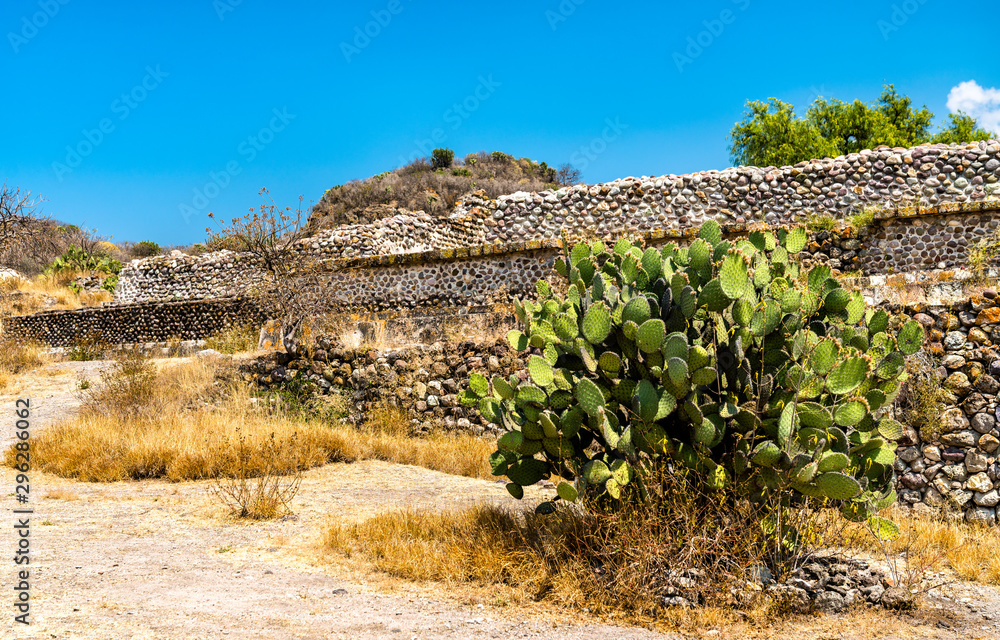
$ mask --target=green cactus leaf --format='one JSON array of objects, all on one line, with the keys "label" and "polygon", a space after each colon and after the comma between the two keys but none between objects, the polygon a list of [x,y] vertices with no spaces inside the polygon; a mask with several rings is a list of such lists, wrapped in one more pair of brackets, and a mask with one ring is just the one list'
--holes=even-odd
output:
[{"label": "green cactus leaf", "polygon": [[869,529],[879,541],[886,542],[892,542],[898,539],[901,535],[900,528],[892,521],[882,517],[872,515],[868,517],[867,522]]},{"label": "green cactus leaf", "polygon": [[659,252],[653,248],[648,248],[643,254],[641,261],[642,268],[646,273],[651,282],[660,276],[662,259]]},{"label": "green cactus leaf", "polygon": [[635,341],[637,337],[638,331],[638,326],[635,322],[631,321],[625,321],[622,326],[622,332],[627,339],[631,341]]},{"label": "green cactus leaf", "polygon": [[832,451],[826,451],[819,461],[818,470],[821,473],[840,471],[846,468],[849,463],[849,459],[847,455],[843,453]]},{"label": "green cactus leaf", "polygon": [[801,227],[798,227],[788,232],[784,240],[785,247],[788,253],[793,254],[798,253],[804,249],[808,241],[808,235],[805,228]]},{"label": "green cactus leaf", "polygon": [[723,292],[719,278],[715,278],[706,283],[697,299],[697,305],[705,307],[710,311],[716,312],[724,310],[731,304],[732,300],[726,296]]},{"label": "green cactus leaf", "polygon": [[693,371],[701,368],[709,364],[710,357],[706,349],[699,345],[695,345],[688,350],[687,357],[687,362],[689,370]]},{"label": "green cactus leaf", "polygon": [[693,317],[697,309],[697,297],[693,288],[689,286],[685,286],[681,291],[678,300],[678,304],[683,315],[688,318]]},{"label": "green cactus leaf", "polygon": [[659,319],[651,319],[644,322],[638,329],[636,335],[636,341],[639,347],[643,352],[648,353],[659,352],[666,335],[665,323]]},{"label": "green cactus leaf", "polygon": [[641,380],[636,387],[631,403],[633,410],[639,415],[643,422],[648,423],[653,422],[659,409],[659,398],[653,385],[647,380]]},{"label": "green cactus leaf", "polygon": [[817,403],[811,402],[803,402],[798,404],[798,413],[800,422],[803,426],[821,429],[826,429],[833,424],[833,418],[827,408]]},{"label": "green cactus leaf", "polygon": [[880,309],[875,311],[867,323],[870,339],[877,335],[877,334],[887,332],[889,315],[885,310]]},{"label": "green cactus leaf", "polygon": [[857,425],[868,413],[868,407],[863,400],[855,399],[838,405],[834,411],[834,418],[837,424],[846,427]]},{"label": "green cactus leaf", "polygon": [[526,439],[518,450],[519,454],[530,457],[542,451],[543,445],[541,440],[536,440]]},{"label": "green cactus leaf", "polygon": [[479,373],[471,373],[469,380],[469,389],[479,397],[483,398],[490,395],[489,383],[486,377]]},{"label": "green cactus leaf", "polygon": [[676,332],[668,335],[663,347],[662,352],[665,359],[675,358],[682,358],[687,359],[689,351],[687,336],[684,333]]},{"label": "green cactus leaf", "polygon": [[480,400],[479,396],[469,389],[465,389],[459,395],[459,400],[462,405],[471,407],[478,406]]},{"label": "green cactus leaf", "polygon": [[516,390],[516,402],[520,405],[526,404],[545,405],[547,397],[544,391],[537,387],[527,384],[523,384]]},{"label": "green cactus leaf", "polygon": [[763,441],[755,447],[750,457],[751,462],[756,465],[762,467],[772,467],[781,457],[781,450],[774,442],[768,441]]},{"label": "green cactus leaf", "polygon": [[516,456],[510,452],[505,450],[498,450],[489,456],[489,463],[491,467],[492,476],[501,476],[506,475],[507,470],[511,462],[516,459]]},{"label": "green cactus leaf", "polygon": [[751,333],[756,336],[765,336],[774,331],[780,323],[781,317],[781,313],[779,304],[772,300],[767,300],[763,308],[758,308],[754,313],[751,320],[750,327]]},{"label": "green cactus leaf", "polygon": [[857,480],[841,472],[832,471],[819,474],[816,478],[816,483],[823,495],[830,499],[837,500],[848,500],[855,497],[861,493],[861,487]]},{"label": "green cactus leaf", "polygon": [[879,364],[876,369],[876,376],[881,379],[886,380],[894,378],[901,373],[905,365],[905,360],[903,354],[898,351],[893,351],[885,356],[885,357]]},{"label": "green cactus leaf", "polygon": [[668,374],[672,382],[679,384],[686,382],[688,374],[688,369],[686,361],[684,359],[677,357],[668,359],[666,363]]},{"label": "green cactus leaf", "polygon": [[824,287],[825,283],[831,276],[831,270],[829,266],[825,264],[820,264],[812,268],[807,275],[807,283],[810,291],[816,293],[823,293],[825,296]]},{"label": "green cactus leaf", "polygon": [[853,292],[850,301],[846,307],[847,317],[846,322],[850,325],[858,324],[864,316],[866,308],[866,304],[863,295],[859,292]]},{"label": "green cactus leaf", "polygon": [[836,363],[839,352],[839,347],[834,339],[830,338],[823,338],[816,346],[813,350],[809,364],[812,371],[820,375],[827,375]]},{"label": "green cactus leaf", "polygon": [[494,376],[493,381],[493,389],[495,393],[500,399],[509,400],[513,399],[515,395],[513,389],[509,383],[500,376]]},{"label": "green cactus leaf", "polygon": [[562,432],[565,438],[572,438],[578,434],[583,423],[584,413],[580,407],[572,407],[565,412],[562,416]]},{"label": "green cactus leaf", "polygon": [[540,387],[546,387],[552,384],[554,374],[552,366],[543,358],[533,354],[529,359],[528,364],[528,370],[533,382]]},{"label": "green cactus leaf", "polygon": [[[557,438],[559,429],[553,417],[555,415],[548,412],[542,412],[539,416],[538,422],[542,429],[543,437],[548,438]],[[556,421],[558,418],[556,415]]]},{"label": "green cactus leaf", "polygon": [[864,380],[868,372],[868,363],[865,359],[856,357],[844,360],[831,370],[826,380],[826,386],[829,392],[837,395],[841,395],[849,393],[858,387]]},{"label": "green cactus leaf", "polygon": [[638,325],[640,325],[650,318],[651,314],[651,308],[648,299],[642,295],[638,295],[630,300],[626,305],[622,315],[622,323],[631,321]]},{"label": "green cactus leaf", "polygon": [[613,461],[610,466],[610,471],[612,475],[612,479],[619,485],[623,487],[629,484],[633,476],[631,467],[627,461],[619,459]]},{"label": "green cactus leaf", "polygon": [[574,448],[568,438],[563,438],[553,437],[551,438],[545,438],[541,443],[544,447],[545,451],[557,459],[572,459],[575,454]]},{"label": "green cactus leaf", "polygon": [[603,461],[597,460],[592,460],[585,464],[582,471],[583,476],[589,485],[600,485],[613,477],[611,471]]},{"label": "green cactus leaf", "polygon": [[568,314],[560,313],[553,319],[553,327],[557,337],[564,342],[572,342],[579,334],[579,329],[576,322]]},{"label": "green cactus leaf", "polygon": [[912,355],[921,349],[924,342],[925,336],[923,326],[918,322],[914,320],[910,320],[901,328],[897,336],[897,345],[899,350],[905,355]]},{"label": "green cactus leaf", "polygon": [[722,241],[722,235],[721,228],[717,221],[710,219],[704,222],[699,229],[698,236],[699,238],[703,239],[713,246],[720,244]]},{"label": "green cactus leaf", "polygon": [[904,429],[902,424],[895,420],[887,417],[881,419],[878,424],[878,433],[887,440],[893,442],[900,440],[904,434]]},{"label": "green cactus leaf", "polygon": [[588,379],[584,378],[577,385],[575,391],[575,395],[581,406],[586,413],[592,416],[597,415],[600,410],[604,408],[605,404],[605,399],[599,388],[595,383]]},{"label": "green cactus leaf", "polygon": [[652,421],[658,421],[669,416],[676,409],[676,398],[671,394],[665,391],[660,391],[657,403],[657,411]]},{"label": "green cactus leaf", "polygon": [[715,425],[705,417],[699,423],[692,423],[692,440],[697,443],[707,446],[715,439],[717,434]]},{"label": "green cactus leaf", "polygon": [[505,487],[511,496],[519,500],[523,498],[524,493],[523,488],[521,485],[512,482],[505,484]]},{"label": "green cactus leaf", "polygon": [[618,355],[612,351],[609,351],[602,353],[598,360],[598,364],[599,368],[611,377],[616,377],[621,370],[622,366],[622,360]]},{"label": "green cactus leaf", "polygon": [[846,308],[851,299],[850,293],[846,290],[842,288],[835,288],[828,292],[824,299],[824,307],[828,313],[839,313]]},{"label": "green cactus leaf", "polygon": [[514,483],[523,487],[532,485],[540,481],[545,477],[548,467],[543,461],[529,457],[521,457],[510,466],[507,473],[507,477]]},{"label": "green cactus leaf", "polygon": [[543,279],[539,279],[536,283],[536,289],[539,299],[543,299],[548,298],[552,295],[552,291],[551,286],[547,281]]},{"label": "green cactus leaf", "polygon": [[782,293],[780,300],[781,311],[784,313],[796,313],[800,311],[801,305],[801,293],[794,289],[789,288]]},{"label": "green cactus leaf", "polygon": [[713,385],[718,379],[718,373],[716,369],[712,367],[704,367],[691,373],[691,383],[695,385]]},{"label": "green cactus leaf", "polygon": [[816,475],[818,468],[818,463],[815,461],[811,461],[803,466],[801,469],[794,473],[793,482],[804,484],[811,482]]},{"label": "green cactus leaf", "polygon": [[621,495],[621,486],[613,479],[609,479],[605,484],[605,490],[612,498],[616,499],[620,499]]},{"label": "green cactus leaf", "polygon": [[591,344],[600,344],[608,337],[611,327],[611,315],[608,309],[602,301],[591,305],[584,316],[582,327],[582,332],[585,339]]},{"label": "green cactus leaf", "polygon": [[515,330],[510,330],[507,335],[507,339],[512,348],[518,351],[524,351],[528,346],[528,337],[524,335],[521,331]]},{"label": "green cactus leaf", "polygon": [[753,316],[754,306],[749,300],[742,298],[735,301],[732,308],[732,315],[736,323],[742,327],[746,327],[750,325]]},{"label": "green cactus leaf", "polygon": [[629,254],[623,259],[619,273],[619,280],[624,286],[634,282],[639,272],[638,260],[633,255]]},{"label": "green cactus leaf", "polygon": [[778,422],[778,443],[782,448],[787,450],[795,429],[796,408],[794,403],[788,403],[783,409]]},{"label": "green cactus leaf", "polygon": [[719,271],[719,279],[722,291],[729,299],[740,299],[746,294],[750,286],[750,280],[747,259],[740,251],[731,251],[724,259]]},{"label": "green cactus leaf", "polygon": [[613,248],[614,253],[620,256],[624,256],[630,252],[633,246],[629,240],[625,238],[620,238],[622,239],[617,240]]},{"label": "green cactus leaf", "polygon": [[526,439],[531,440],[542,440],[545,436],[543,429],[540,423],[536,422],[526,422],[521,428],[521,432]]},{"label": "green cactus leaf", "polygon": [[571,251],[570,260],[571,265],[574,266],[583,259],[590,257],[591,253],[591,247],[587,244],[582,242],[575,245]]},{"label": "green cactus leaf", "polygon": [[502,436],[498,441],[498,447],[499,449],[511,452],[516,452],[523,445],[525,438],[521,432],[517,431],[509,431]]},{"label": "green cactus leaf", "polygon": [[579,495],[578,490],[572,485],[562,480],[557,487],[557,495],[564,500],[568,502],[577,502]]}]

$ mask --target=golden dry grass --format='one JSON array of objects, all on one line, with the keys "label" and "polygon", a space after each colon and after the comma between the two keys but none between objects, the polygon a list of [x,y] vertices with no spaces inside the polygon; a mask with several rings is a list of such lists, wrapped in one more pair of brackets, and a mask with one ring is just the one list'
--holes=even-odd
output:
[{"label": "golden dry grass", "polygon": [[206,339],[206,348],[229,354],[244,353],[256,351],[259,341],[260,327],[255,325],[247,324],[245,325],[236,325],[224,328]]},{"label": "golden dry grass", "polygon": [[113,300],[113,293],[106,291],[76,293],[67,286],[74,278],[91,274],[83,272],[65,272],[57,275],[41,275],[35,278],[22,280],[8,279],[0,282],[0,315],[28,315],[42,310],[59,309],[74,309],[98,305]]},{"label": "golden dry grass", "polygon": [[1000,585],[1000,557],[995,553],[1000,546],[1000,528],[977,525],[937,517],[912,515],[893,508],[886,515],[900,527],[899,539],[884,542],[884,549],[877,539],[860,525],[848,523],[845,527],[840,544],[845,546],[895,558],[905,553],[905,560],[900,561],[900,571],[914,573],[926,570],[941,571],[950,570],[959,579],[989,584]]},{"label": "golden dry grass", "polygon": [[[264,399],[255,397],[248,385],[218,382],[217,364],[203,360],[181,361],[165,365],[149,383],[144,366],[134,362],[122,369],[129,356],[110,370],[111,380],[104,380],[86,393],[83,411],[77,417],[44,430],[33,437],[33,463],[37,470],[86,481],[111,481],[165,477],[174,481],[262,474],[266,470],[283,475],[335,461],[374,459],[421,466],[447,473],[482,478],[491,476],[487,458],[494,445],[468,434],[437,434],[424,438],[410,437],[399,426],[401,418],[389,410],[377,413],[362,430],[318,421],[276,410]],[[246,461],[240,456],[240,447],[260,453]],[[278,465],[267,454],[268,448],[281,452]],[[13,459],[13,452],[7,451],[8,465]]]},{"label": "golden dry grass", "polygon": [[42,353],[42,345],[33,341],[20,341],[3,338],[0,342],[0,390],[4,389],[10,385],[16,377],[44,365],[46,360]]}]

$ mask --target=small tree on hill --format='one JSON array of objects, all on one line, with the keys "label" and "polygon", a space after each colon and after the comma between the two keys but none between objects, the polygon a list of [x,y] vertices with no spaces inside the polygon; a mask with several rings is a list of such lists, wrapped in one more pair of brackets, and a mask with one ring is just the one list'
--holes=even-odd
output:
[{"label": "small tree on hill", "polygon": [[454,151],[446,148],[433,149],[432,156],[432,167],[434,170],[447,169],[452,166],[454,159]]}]

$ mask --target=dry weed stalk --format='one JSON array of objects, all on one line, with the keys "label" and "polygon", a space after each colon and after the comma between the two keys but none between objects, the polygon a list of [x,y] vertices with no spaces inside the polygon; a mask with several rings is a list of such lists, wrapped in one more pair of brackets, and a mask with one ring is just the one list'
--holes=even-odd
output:
[{"label": "dry weed stalk", "polygon": [[279,442],[273,432],[260,448],[259,444],[253,449],[248,445],[246,436],[237,429],[235,439],[237,444],[224,463],[230,472],[217,477],[210,490],[229,510],[235,518],[268,519],[290,512],[290,505],[302,481],[302,468],[296,468],[289,474],[283,461],[295,457],[298,446],[296,433]]}]

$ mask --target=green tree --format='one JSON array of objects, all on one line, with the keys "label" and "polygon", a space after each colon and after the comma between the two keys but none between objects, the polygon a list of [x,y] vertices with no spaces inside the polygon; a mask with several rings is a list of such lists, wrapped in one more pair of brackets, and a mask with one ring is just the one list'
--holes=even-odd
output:
[{"label": "green tree", "polygon": [[974,118],[963,113],[951,115],[949,124],[936,134],[930,133],[934,114],[925,106],[916,109],[911,98],[899,94],[892,85],[885,85],[878,100],[870,104],[857,100],[847,103],[834,99],[816,98],[802,119],[795,115],[793,105],[771,98],[766,102],[749,100],[743,120],[735,125],[730,134],[730,152],[733,163],[743,165],[772,166],[790,165],[809,159],[842,155],[881,145],[910,147],[929,142],[966,142],[989,139],[992,135],[980,127]]}]

